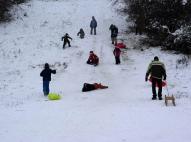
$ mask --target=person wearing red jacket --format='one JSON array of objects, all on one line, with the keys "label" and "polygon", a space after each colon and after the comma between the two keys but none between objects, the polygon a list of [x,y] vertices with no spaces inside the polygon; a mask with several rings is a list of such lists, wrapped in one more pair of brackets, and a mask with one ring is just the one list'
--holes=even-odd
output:
[{"label": "person wearing red jacket", "polygon": [[113,53],[115,57],[116,64],[120,64],[120,58],[121,50],[117,47],[116,46],[113,52]]},{"label": "person wearing red jacket", "polygon": [[92,65],[97,66],[99,62],[99,59],[97,55],[93,53],[95,52],[91,51],[90,52],[90,53],[87,63],[88,64]]}]

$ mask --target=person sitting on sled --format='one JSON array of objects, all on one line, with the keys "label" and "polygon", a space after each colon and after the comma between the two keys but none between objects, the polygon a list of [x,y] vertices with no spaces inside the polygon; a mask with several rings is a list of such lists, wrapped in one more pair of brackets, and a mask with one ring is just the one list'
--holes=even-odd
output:
[{"label": "person sitting on sled", "polygon": [[82,90],[82,92],[85,92],[99,89],[105,89],[109,87],[107,86],[105,86],[100,83],[94,83],[92,84],[88,83],[84,83]]},{"label": "person sitting on sled", "polygon": [[163,62],[159,61],[159,58],[156,56],[155,56],[153,61],[149,64],[148,69],[146,73],[145,80],[146,81],[148,80],[148,76],[151,75],[152,79],[152,91],[153,95],[152,100],[156,100],[157,95],[156,92],[156,85],[157,83],[159,88],[158,91],[158,96],[159,100],[162,100],[162,80],[166,80],[166,71],[165,66]]},{"label": "person sitting on sled", "polygon": [[97,66],[99,62],[99,59],[97,55],[93,53],[95,52],[91,51],[90,52],[90,53],[87,63],[88,64],[92,65]]},{"label": "person sitting on sled", "polygon": [[85,33],[83,29],[81,28],[79,32],[78,31],[77,36],[80,36],[81,39],[83,39],[85,35]]}]

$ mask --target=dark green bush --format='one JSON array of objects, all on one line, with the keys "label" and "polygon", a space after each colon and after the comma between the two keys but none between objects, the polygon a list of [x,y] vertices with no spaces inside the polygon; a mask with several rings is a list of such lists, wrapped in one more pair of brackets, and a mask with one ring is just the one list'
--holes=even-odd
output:
[{"label": "dark green bush", "polygon": [[0,0],[0,21],[7,21],[10,19],[11,15],[8,13],[10,8],[15,4],[19,4],[28,1],[26,0]]},{"label": "dark green bush", "polygon": [[[178,50],[185,53],[190,53],[190,41],[191,33],[189,32],[185,32],[185,30],[191,30],[187,28],[190,25],[191,21],[191,1],[189,0],[185,3],[183,3],[183,0],[125,0],[128,6],[128,13],[131,20],[135,22],[135,27],[137,30],[141,30],[141,31],[137,33],[144,33],[148,35],[150,44],[153,45],[157,46],[161,46],[167,49],[174,50]],[[174,32],[181,29],[184,29],[184,32],[179,35],[178,34],[174,35]]]}]

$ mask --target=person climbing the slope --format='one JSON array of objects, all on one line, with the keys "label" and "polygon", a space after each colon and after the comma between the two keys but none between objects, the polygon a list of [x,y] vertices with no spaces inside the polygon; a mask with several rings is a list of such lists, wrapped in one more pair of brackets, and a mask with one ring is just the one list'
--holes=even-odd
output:
[{"label": "person climbing the slope", "polygon": [[111,24],[109,29],[111,32],[111,38],[112,44],[116,45],[117,43],[118,29],[115,25]]},{"label": "person climbing the slope", "polygon": [[149,65],[146,73],[145,80],[146,81],[148,80],[148,76],[151,75],[152,81],[152,91],[153,95],[152,100],[156,100],[157,98],[156,89],[156,85],[157,83],[159,88],[158,91],[158,96],[159,100],[162,100],[162,80],[166,80],[166,71],[165,66],[163,62],[159,61],[159,59],[156,55],[154,58],[154,59]]},{"label": "person climbing the slope", "polygon": [[83,29],[81,28],[79,32],[78,31],[77,36],[80,36],[81,39],[83,39],[85,35],[85,33]]},{"label": "person climbing the slope", "polygon": [[113,52],[113,53],[115,57],[116,65],[121,63],[120,60],[121,51],[120,48],[119,48],[116,46]]}]

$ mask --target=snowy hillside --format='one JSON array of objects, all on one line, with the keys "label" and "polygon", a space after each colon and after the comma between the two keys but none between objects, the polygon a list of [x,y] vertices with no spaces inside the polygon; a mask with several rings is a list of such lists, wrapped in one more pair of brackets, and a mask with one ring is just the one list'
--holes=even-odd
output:
[{"label": "snowy hillside", "polygon": [[[15,20],[10,23],[0,25],[0,99],[0,141],[5,142],[83,142],[157,142],[189,142],[191,138],[191,129],[190,125],[191,115],[191,92],[189,88],[191,79],[190,66],[186,67],[180,63],[177,67],[177,60],[183,58],[183,56],[161,51],[158,49],[146,49],[142,51],[133,48],[140,37],[133,34],[127,36],[123,34],[127,25],[126,21],[126,17],[120,15],[116,12],[116,8],[123,6],[123,2],[114,6],[112,0],[32,0],[28,3],[22,4],[15,14]],[[170,94],[175,94],[177,107],[171,105],[166,107],[163,100],[152,101],[151,84],[144,81],[146,70],[149,63],[157,55],[166,64],[168,87]],[[58,74],[52,75],[50,86],[51,92],[59,93],[63,98],[58,101],[47,101],[42,92],[42,79],[39,75],[43,68],[45,62],[50,64],[52,69],[56,69]],[[113,54],[113,45],[111,44],[109,27],[112,23],[118,26],[120,34],[120,38],[125,39],[128,49],[123,51],[122,56],[122,65],[115,65]],[[109,89],[92,91],[85,93],[81,92],[82,86],[84,82],[92,83],[99,82],[109,86]],[[86,62],[91,49],[100,57],[100,64],[96,67],[87,65]],[[72,47],[63,49],[61,38],[67,32],[73,39],[71,42]],[[98,21],[97,35],[90,35],[90,30],[89,26],[92,15]],[[82,27],[86,34],[84,39],[77,38],[77,33]],[[163,95],[167,94],[166,88],[163,88]]]}]

